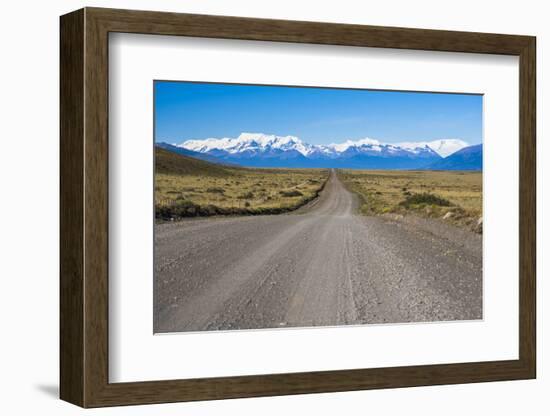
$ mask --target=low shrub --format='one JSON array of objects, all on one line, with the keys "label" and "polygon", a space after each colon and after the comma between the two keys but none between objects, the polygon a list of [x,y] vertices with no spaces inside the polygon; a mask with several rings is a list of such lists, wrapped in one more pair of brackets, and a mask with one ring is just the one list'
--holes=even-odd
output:
[{"label": "low shrub", "polygon": [[401,201],[399,205],[406,207],[410,207],[414,205],[424,206],[425,205],[447,206],[451,206],[451,202],[445,199],[433,194],[429,193],[421,193],[419,194],[414,194],[407,196],[405,200]]},{"label": "low shrub", "polygon": [[188,200],[180,199],[169,205],[156,206],[155,211],[155,215],[157,219],[163,219],[167,220],[176,217],[190,217],[195,216],[198,214],[200,207]]},{"label": "low shrub", "polygon": [[239,199],[250,199],[254,198],[254,193],[250,191],[238,196]]},{"label": "low shrub", "polygon": [[291,190],[287,191],[280,191],[279,194],[285,197],[294,197],[303,196],[303,193],[297,190]]}]

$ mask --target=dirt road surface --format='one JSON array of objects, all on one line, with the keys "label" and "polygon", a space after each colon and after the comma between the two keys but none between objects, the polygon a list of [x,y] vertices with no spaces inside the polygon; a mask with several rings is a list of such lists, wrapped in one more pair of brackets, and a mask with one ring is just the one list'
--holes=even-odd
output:
[{"label": "dirt road surface", "polygon": [[358,216],[356,197],[345,188],[335,173],[331,172],[329,180],[319,198],[307,207],[290,214],[283,215],[198,219],[155,225],[155,332],[165,332],[300,327],[482,319],[482,263],[481,236],[440,223],[430,223],[429,227],[377,217]]}]

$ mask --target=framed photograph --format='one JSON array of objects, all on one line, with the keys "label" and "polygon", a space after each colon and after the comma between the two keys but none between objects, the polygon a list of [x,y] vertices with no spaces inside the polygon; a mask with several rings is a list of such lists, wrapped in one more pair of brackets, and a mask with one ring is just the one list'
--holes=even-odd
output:
[{"label": "framed photograph", "polygon": [[60,398],[83,407],[92,407],[528,379],[536,377],[535,290],[535,159],[535,37],[91,8],[61,16],[61,213]]}]

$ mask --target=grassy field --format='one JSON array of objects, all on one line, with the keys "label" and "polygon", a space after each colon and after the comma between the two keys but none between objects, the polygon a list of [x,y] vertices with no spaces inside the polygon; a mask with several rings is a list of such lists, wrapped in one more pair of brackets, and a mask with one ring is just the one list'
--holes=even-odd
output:
[{"label": "grassy field", "polygon": [[176,154],[163,149],[155,148],[155,209],[157,219],[168,219],[184,217],[222,215],[250,215],[282,213],[298,208],[316,197],[322,188],[328,176],[328,171],[321,169],[251,169],[219,165]]},{"label": "grassy field", "polygon": [[349,189],[360,196],[362,203],[361,210],[364,214],[373,215],[391,213],[402,214],[413,213],[426,217],[439,218],[481,233],[482,225],[479,220],[482,214],[482,172],[442,171],[376,171],[344,170],[339,172],[340,177]]}]

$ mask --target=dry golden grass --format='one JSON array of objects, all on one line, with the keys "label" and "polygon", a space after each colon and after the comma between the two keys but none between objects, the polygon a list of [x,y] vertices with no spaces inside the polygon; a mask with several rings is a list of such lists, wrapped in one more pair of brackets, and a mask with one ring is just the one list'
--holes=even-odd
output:
[{"label": "dry golden grass", "polygon": [[228,169],[234,175],[225,177],[185,175],[155,174],[155,203],[160,206],[170,204],[177,200],[186,199],[198,205],[213,205],[226,208],[243,208],[248,207],[252,209],[291,207],[298,205],[301,201],[315,195],[326,179],[327,175],[326,171],[319,170],[261,169],[244,169],[234,170]]},{"label": "dry golden grass", "polygon": [[482,172],[442,171],[375,171],[345,170],[339,172],[341,178],[349,189],[359,195],[362,200],[361,209],[363,213],[372,215],[390,213],[404,214],[410,212],[429,217],[444,217],[449,212],[445,219],[455,224],[478,229],[477,223],[482,214]]},{"label": "dry golden grass", "polygon": [[155,189],[155,202],[157,217],[172,217],[225,214],[242,215],[285,212],[296,208],[316,197],[328,177],[328,171],[321,169],[253,169],[222,166],[157,149],[156,158]]}]

